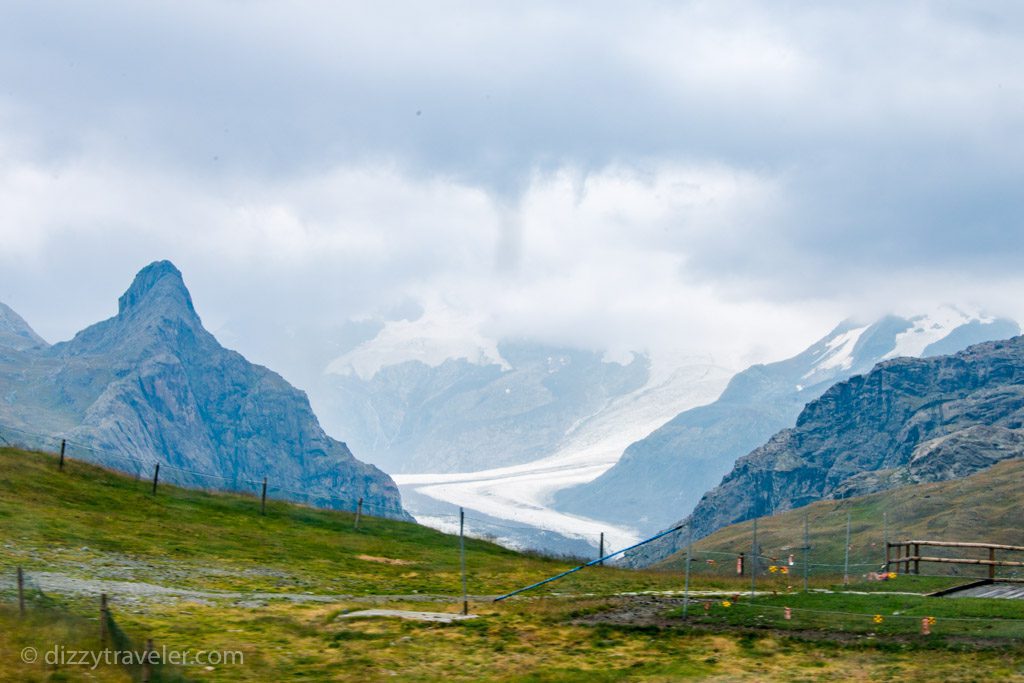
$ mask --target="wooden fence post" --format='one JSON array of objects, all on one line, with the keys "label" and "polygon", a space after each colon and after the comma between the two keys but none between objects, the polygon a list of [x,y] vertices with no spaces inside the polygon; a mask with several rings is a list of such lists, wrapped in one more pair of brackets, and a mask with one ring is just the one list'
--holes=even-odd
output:
[{"label": "wooden fence post", "polygon": [[143,663],[141,679],[143,683],[150,683],[152,676],[152,665],[151,658],[153,657],[154,649],[152,639],[147,639],[143,656]]},{"label": "wooden fence post", "polygon": [[[599,549],[599,558],[603,558],[605,554],[604,547],[604,532],[600,532]],[[599,564],[603,567],[604,563],[602,560]]]},{"label": "wooden fence post", "polygon": [[993,563],[989,565],[988,571],[988,575],[989,579],[994,579],[995,575],[996,565],[994,564],[995,560],[995,548],[989,548],[989,560]]},{"label": "wooden fence post", "polygon": [[[914,565],[914,574],[919,576],[919,568],[920,560],[915,558]],[[920,557],[920,545],[915,543],[914,548],[914,556],[918,558]]]},{"label": "wooden fence post", "polygon": [[65,460],[66,440],[62,439],[61,443],[59,465],[59,470],[63,472]]},{"label": "wooden fence post", "polygon": [[358,500],[354,527],[357,531],[359,529],[362,511],[363,502],[363,498],[361,496]]},{"label": "wooden fence post", "polygon": [[261,515],[265,515],[265,511],[267,490],[267,477],[264,477],[262,483],[261,506]]},{"label": "wooden fence post", "polygon": [[24,584],[23,569],[19,566],[17,569],[17,585],[19,609],[19,614],[24,617],[25,613]]},{"label": "wooden fence post", "polygon": [[100,640],[102,649],[106,649],[108,636],[108,599],[106,593],[102,593],[100,597]]}]

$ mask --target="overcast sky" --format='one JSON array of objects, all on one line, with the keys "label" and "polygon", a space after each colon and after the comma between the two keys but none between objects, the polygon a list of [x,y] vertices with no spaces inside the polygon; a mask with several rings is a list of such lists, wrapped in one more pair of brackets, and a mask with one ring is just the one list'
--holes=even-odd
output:
[{"label": "overcast sky", "polygon": [[798,352],[843,317],[912,312],[946,302],[1024,319],[1024,229],[1024,6],[1017,2],[503,2],[54,2],[9,0],[0,13],[0,297],[54,342],[116,311],[116,299],[141,266],[168,257],[182,269],[204,321],[228,344],[273,367],[347,345],[367,331],[345,321],[425,313],[443,320],[463,317],[490,337],[517,336],[596,349],[667,348],[714,355],[729,366]]}]

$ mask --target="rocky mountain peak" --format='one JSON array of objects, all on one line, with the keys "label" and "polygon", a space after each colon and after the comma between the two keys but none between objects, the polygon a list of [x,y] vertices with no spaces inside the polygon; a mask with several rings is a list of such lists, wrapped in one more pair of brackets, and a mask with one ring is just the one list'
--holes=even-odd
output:
[{"label": "rocky mountain peak", "polygon": [[157,305],[190,317],[197,317],[189,291],[186,287],[181,272],[169,261],[164,260],[151,263],[139,272],[129,288],[119,299],[119,316],[130,314],[132,311]]},{"label": "rocky mountain peak", "polygon": [[0,302],[0,345],[16,349],[22,349],[34,347],[44,347],[48,344],[31,328],[25,320],[12,309]]}]

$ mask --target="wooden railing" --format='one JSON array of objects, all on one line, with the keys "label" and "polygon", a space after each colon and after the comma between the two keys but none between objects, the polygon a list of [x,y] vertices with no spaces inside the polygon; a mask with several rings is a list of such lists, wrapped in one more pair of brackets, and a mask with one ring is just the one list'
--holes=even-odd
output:
[{"label": "wooden railing", "polygon": [[[903,564],[903,573],[919,574],[920,562],[926,562],[988,566],[988,577],[994,580],[996,567],[1024,567],[1024,561],[996,560],[996,551],[1024,552],[1024,546],[987,543],[919,540],[890,542],[886,544],[886,571],[891,571],[894,566],[898,570]],[[988,550],[988,558],[941,557],[921,556],[921,546]]]}]

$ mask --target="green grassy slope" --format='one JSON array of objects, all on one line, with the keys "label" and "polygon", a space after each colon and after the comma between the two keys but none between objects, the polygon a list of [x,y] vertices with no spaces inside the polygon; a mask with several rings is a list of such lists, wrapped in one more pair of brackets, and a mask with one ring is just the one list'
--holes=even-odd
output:
[{"label": "green grassy slope", "polygon": [[[344,619],[344,613],[374,607],[455,612],[460,606],[458,538],[412,524],[370,517],[356,531],[352,514],[271,502],[263,518],[256,498],[161,487],[154,498],[148,483],[73,461],[60,473],[54,456],[0,448],[0,680],[132,680],[129,672],[116,668],[48,667],[21,662],[17,654],[27,645],[43,651],[55,644],[96,649],[97,593],[109,592],[113,619],[136,646],[148,638],[169,649],[229,650],[244,653],[245,665],[185,667],[164,672],[194,680],[469,680],[772,680],[805,681],[928,677],[964,681],[979,673],[1001,680],[1024,679],[1024,651],[1007,638],[958,652],[945,640],[917,640],[913,621],[894,622],[890,629],[903,640],[892,647],[875,647],[866,628],[854,643],[828,639],[834,626],[817,624],[801,612],[802,625],[819,633],[813,638],[787,636],[786,626],[745,605],[683,622],[669,613],[679,600],[658,598],[647,614],[660,624],[592,623],[586,620],[632,604],[617,592],[681,590],[683,577],[677,572],[636,572],[608,567],[585,570],[527,596],[496,604],[484,598],[470,601],[480,619],[451,625],[380,619]],[[483,541],[467,542],[470,594],[500,594],[568,568],[565,562],[520,554]],[[846,596],[842,606],[853,611],[924,610],[921,600]],[[29,587],[29,615],[19,618],[10,585],[16,565],[25,568]],[[982,601],[970,613],[1024,621],[1021,606]],[[693,587],[734,589],[742,583],[729,577],[701,577]],[[828,596],[803,596],[807,609],[830,608]],[[1024,632],[1012,626],[980,635]],[[954,616],[965,611],[950,605],[940,616]]]},{"label": "green grassy slope", "polygon": [[[180,588],[357,595],[431,594],[458,595],[461,591],[457,538],[416,524],[363,516],[359,530],[355,530],[353,514],[268,501],[266,516],[259,516],[259,499],[241,495],[202,492],[161,485],[153,497],[150,483],[78,462],[69,462],[61,473],[53,456],[0,448],[0,539],[5,547],[0,556],[0,572],[11,572],[15,566],[84,575],[171,583]],[[524,555],[485,541],[468,539],[466,544],[471,593],[487,595],[507,591],[572,566],[562,562]],[[653,571],[644,574],[608,569],[601,572],[603,588],[667,587],[672,580]]]},{"label": "green grassy slope", "polygon": [[[778,558],[781,564],[793,553],[796,561],[795,575],[802,573],[802,552],[805,514],[808,520],[811,570],[813,574],[837,574],[842,572],[848,513],[851,523],[850,573],[859,575],[881,566],[885,558],[884,538],[891,541],[915,539],[998,543],[1024,546],[1024,529],[1021,512],[1024,501],[1024,460],[1005,461],[965,479],[912,486],[851,499],[820,501],[805,507],[758,520],[758,542],[764,555]],[[737,553],[751,551],[753,523],[747,522],[725,528],[695,543],[693,549],[700,559],[719,557],[720,572]],[[987,569],[962,565],[921,564],[921,573],[946,575],[956,571],[962,576],[985,576]],[[680,551],[658,564],[660,569],[680,569],[685,563],[685,553]],[[934,556],[951,556],[951,550],[928,549],[927,554]],[[1018,570],[1000,568],[998,576],[1021,576]],[[1008,560],[1023,561],[1024,553],[1001,555]],[[981,557],[980,551],[967,551],[971,557]]]}]

